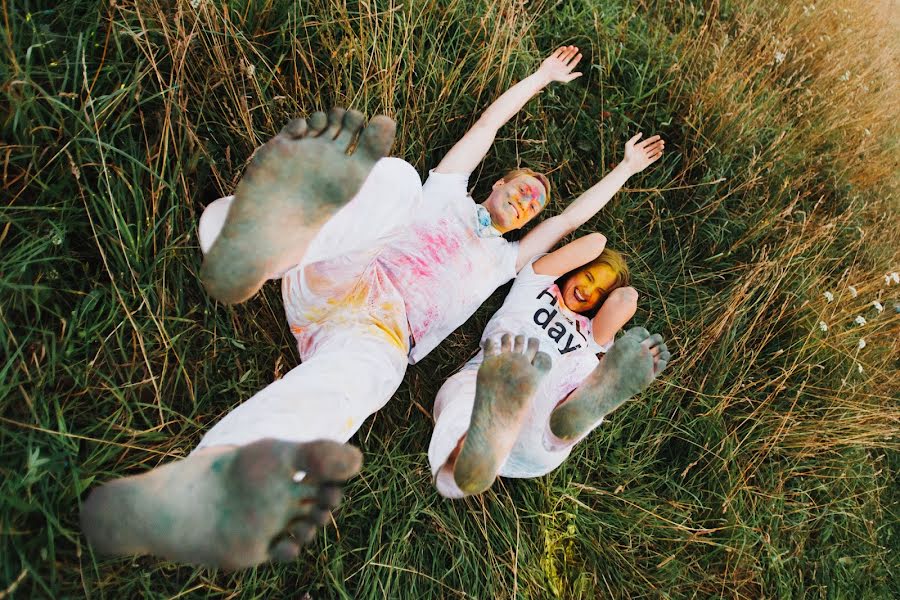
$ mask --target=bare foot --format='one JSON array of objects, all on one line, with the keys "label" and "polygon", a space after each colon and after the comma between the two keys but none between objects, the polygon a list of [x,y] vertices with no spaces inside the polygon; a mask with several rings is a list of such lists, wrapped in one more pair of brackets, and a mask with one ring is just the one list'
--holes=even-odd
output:
[{"label": "bare foot", "polygon": [[341,497],[340,483],[357,473],[362,463],[362,455],[355,447],[330,441],[295,443],[266,439],[239,448],[211,449],[140,475],[110,482],[93,491],[82,506],[81,515],[82,528],[92,547],[99,553],[114,555],[153,554],[173,561],[234,569],[253,566],[268,560],[289,560],[298,556],[299,546],[310,541],[318,529],[329,520]]},{"label": "bare foot", "polygon": [[[325,222],[357,193],[376,162],[388,152],[393,142],[396,128],[394,121],[383,115],[374,117],[364,129],[362,113],[335,108],[327,116],[321,112],[314,113],[309,120],[296,119],[287,124],[280,133],[260,148],[238,186],[221,233],[206,255],[200,275],[209,294],[227,304],[241,302],[252,296],[268,278],[291,267],[300,261],[309,243]],[[358,136],[358,143],[351,155],[346,153]]]},{"label": "bare foot", "polygon": [[600,363],[588,377],[568,398],[555,408],[550,417],[550,427],[553,434],[564,440],[574,440],[587,433],[602,418],[620,406],[628,399],[642,391],[654,380],[665,367],[671,355],[659,334],[650,335],[643,327],[635,327],[626,332],[603,357]]},{"label": "bare foot", "polygon": [[484,345],[485,357],[477,375],[475,401],[469,428],[453,469],[454,481],[465,494],[476,494],[487,490],[496,479],[497,473],[509,454],[520,432],[532,398],[541,380],[551,367],[550,356],[538,351],[539,341],[535,338],[526,339],[522,334],[514,339],[507,333],[502,338],[499,350],[494,340],[487,340]]}]

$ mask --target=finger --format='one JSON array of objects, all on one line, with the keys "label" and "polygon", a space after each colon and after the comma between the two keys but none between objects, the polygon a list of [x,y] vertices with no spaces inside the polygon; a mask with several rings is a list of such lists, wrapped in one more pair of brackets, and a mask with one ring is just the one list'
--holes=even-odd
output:
[{"label": "finger", "polygon": [[560,58],[564,52],[565,51],[565,47],[560,47],[554,52],[552,56],[555,58]]},{"label": "finger", "polygon": [[660,135],[655,135],[649,138],[648,138],[642,142],[641,141],[641,146],[645,147],[658,141],[661,139]]},{"label": "finger", "polygon": [[632,145],[636,143],[641,138],[643,134],[640,132],[634,136],[630,139],[628,140],[627,144]]},{"label": "finger", "polygon": [[570,60],[568,64],[567,65],[568,68],[574,68],[580,61],[582,57],[580,53],[575,56],[573,60]]},{"label": "finger", "polygon": [[534,337],[529,338],[525,355],[529,361],[533,361],[539,349],[539,339]]},{"label": "finger", "polygon": [[525,350],[526,338],[524,335],[518,335],[515,337],[513,351],[518,354],[524,353]]},{"label": "finger", "polygon": [[501,341],[501,352],[507,353],[511,351],[513,340],[513,336],[508,333],[502,336]]},{"label": "finger", "polygon": [[581,72],[576,72],[571,74],[566,77],[565,82],[568,82],[573,80],[583,75],[582,74]]}]

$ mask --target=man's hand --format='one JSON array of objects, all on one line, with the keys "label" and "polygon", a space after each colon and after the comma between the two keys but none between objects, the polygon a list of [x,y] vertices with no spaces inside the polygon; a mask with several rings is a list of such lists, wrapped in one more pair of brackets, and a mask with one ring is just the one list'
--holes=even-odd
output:
[{"label": "man's hand", "polygon": [[625,146],[625,153],[622,164],[628,171],[630,175],[638,173],[657,160],[661,157],[664,149],[664,142],[658,134],[641,142],[642,133],[638,133],[627,142]]},{"label": "man's hand", "polygon": [[577,47],[573,46],[565,46],[558,49],[549,57],[544,60],[539,68],[536,72],[544,80],[548,83],[552,81],[569,82],[583,74],[580,72],[572,72],[582,57]]}]

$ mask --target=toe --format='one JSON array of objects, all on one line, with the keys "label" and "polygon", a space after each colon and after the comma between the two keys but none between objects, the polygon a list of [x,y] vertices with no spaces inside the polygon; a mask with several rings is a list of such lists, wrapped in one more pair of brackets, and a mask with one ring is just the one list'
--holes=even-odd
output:
[{"label": "toe", "polygon": [[269,553],[271,560],[281,562],[287,562],[296,559],[299,553],[299,546],[297,542],[286,537],[279,540],[273,544],[269,551]]},{"label": "toe", "polygon": [[628,330],[625,334],[637,338],[639,342],[647,339],[650,335],[649,331],[643,327],[637,326],[639,327],[634,327]]},{"label": "toe", "polygon": [[346,150],[351,144],[362,127],[365,118],[361,112],[354,110],[349,110],[344,114],[340,133],[337,138],[337,143]]},{"label": "toe", "polygon": [[396,125],[394,121],[385,115],[378,115],[372,119],[361,133],[358,148],[354,155],[358,155],[372,162],[376,161],[388,153],[393,143],[396,132]]},{"label": "toe", "polygon": [[317,136],[325,129],[328,123],[328,120],[324,112],[318,111],[309,117],[308,123],[311,134]]},{"label": "toe", "polygon": [[514,342],[513,351],[516,353],[521,354],[525,352],[526,337],[523,335],[516,335]]},{"label": "toe", "polygon": [[486,357],[493,356],[499,353],[499,349],[496,341],[492,338],[487,338],[483,343],[484,354]]},{"label": "toe", "polygon": [[296,118],[298,119],[293,119],[282,128],[280,135],[292,139],[296,139],[304,137],[309,129],[306,120],[302,118]]},{"label": "toe", "polygon": [[543,373],[545,373],[549,371],[552,365],[552,361],[549,355],[543,352],[538,352],[532,362],[533,366]]},{"label": "toe", "polygon": [[321,440],[298,445],[294,459],[294,468],[306,472],[310,478],[303,483],[315,481],[343,481],[358,473],[362,465],[362,454],[358,449],[350,445],[327,440]]},{"label": "toe", "polygon": [[329,510],[317,507],[310,511],[307,519],[312,523],[319,526],[323,526],[331,522],[331,511]]},{"label": "toe", "polygon": [[513,340],[513,336],[507,333],[502,336],[501,341],[501,352],[506,353],[510,352],[512,348]]},{"label": "toe", "polygon": [[533,361],[539,349],[539,339],[533,337],[528,339],[527,349],[525,354],[527,359],[530,361]]},{"label": "toe", "polygon": [[336,507],[340,502],[343,496],[343,492],[341,486],[333,485],[322,485],[318,494],[318,501],[320,506],[331,508]]},{"label": "toe", "polygon": [[335,139],[341,131],[343,120],[346,113],[345,109],[338,107],[334,107],[329,111],[327,119],[328,121],[328,125],[326,131],[322,134],[329,139]]},{"label": "toe", "polygon": [[297,543],[304,545],[309,543],[314,537],[319,528],[305,519],[298,519],[289,525],[288,530],[294,537]]}]

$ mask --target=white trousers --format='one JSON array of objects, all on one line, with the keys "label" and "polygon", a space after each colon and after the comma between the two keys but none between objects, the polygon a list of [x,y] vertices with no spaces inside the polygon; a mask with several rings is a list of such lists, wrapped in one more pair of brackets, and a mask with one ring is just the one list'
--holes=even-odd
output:
[{"label": "white trousers", "polygon": [[[217,445],[245,445],[267,437],[298,442],[325,439],[346,442],[359,428],[365,419],[385,405],[400,385],[408,364],[408,327],[404,312],[393,315],[375,314],[365,307],[379,305],[374,296],[390,295],[396,305],[398,291],[384,285],[363,281],[371,275],[365,264],[347,271],[359,279],[339,283],[344,291],[366,288],[370,300],[363,307],[319,314],[315,319],[303,315],[304,303],[327,306],[331,298],[319,297],[297,282],[303,280],[308,266],[348,255],[366,257],[366,248],[374,248],[386,234],[400,226],[421,199],[421,182],[415,170],[407,162],[394,158],[385,158],[378,162],[358,194],[329,221],[310,244],[306,255],[300,265],[284,273],[283,289],[289,323],[297,338],[303,362],[234,409],[208,431],[195,450]],[[224,224],[232,200],[229,196],[211,203],[200,218],[199,231],[201,249],[207,253]]]}]

